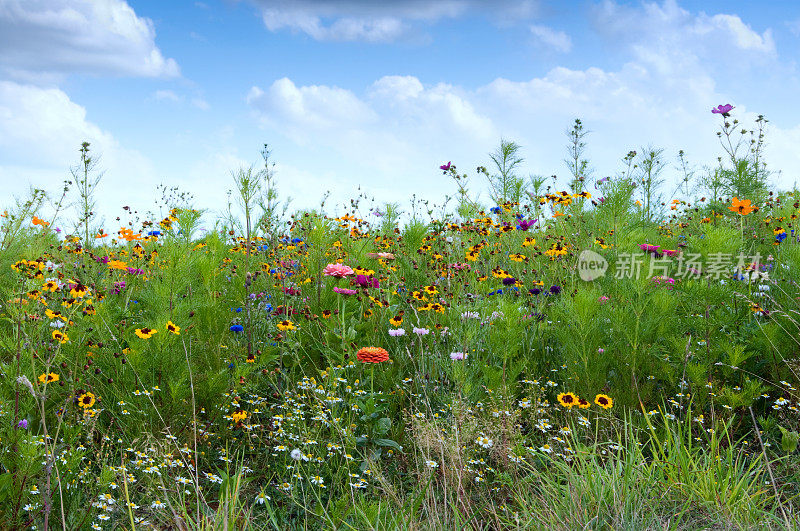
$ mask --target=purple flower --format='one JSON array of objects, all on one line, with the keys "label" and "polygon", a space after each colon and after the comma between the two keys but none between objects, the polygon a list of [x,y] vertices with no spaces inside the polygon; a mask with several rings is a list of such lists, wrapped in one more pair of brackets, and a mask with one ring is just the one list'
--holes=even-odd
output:
[{"label": "purple flower", "polygon": [[405,330],[401,328],[397,328],[399,329],[389,329],[388,331],[389,335],[393,337],[397,337],[405,335]]},{"label": "purple flower", "polygon": [[359,291],[346,288],[333,287],[333,291],[335,292],[344,295],[354,295],[358,293],[358,292]]},{"label": "purple flower", "polygon": [[533,295],[538,295],[540,294],[542,290],[538,288],[534,288],[529,290],[529,292]]},{"label": "purple flower", "polygon": [[464,360],[467,356],[467,354],[463,352],[452,352],[450,355],[450,359],[455,361],[458,360]]},{"label": "purple flower", "polygon": [[550,289],[550,293],[554,295],[558,295],[562,290],[562,288],[561,287],[557,285],[553,285]]},{"label": "purple flower", "polygon": [[515,278],[511,277],[507,277],[502,279],[502,283],[506,286],[513,285],[518,281]]},{"label": "purple flower", "polygon": [[370,288],[368,287],[379,288],[379,281],[369,276],[359,274],[356,276],[355,283],[360,286]]},{"label": "purple flower", "polygon": [[730,104],[723,105],[718,105],[716,108],[712,109],[712,113],[721,114],[723,118],[728,118],[730,115],[730,111],[735,107]]},{"label": "purple flower", "polygon": [[536,219],[531,220],[527,220],[521,219],[518,224],[517,226],[519,230],[526,231],[534,225],[538,220]]},{"label": "purple flower", "polygon": [[418,334],[416,335],[423,336],[429,334],[429,330],[425,328],[421,328],[413,327],[413,333]]},{"label": "purple flower", "polygon": [[23,429],[27,429],[28,427],[28,423],[27,419],[23,419],[18,422],[17,427]]},{"label": "purple flower", "polygon": [[449,171],[451,167],[451,163],[449,160],[448,163],[444,165],[441,165],[440,168],[442,170],[445,172]]}]

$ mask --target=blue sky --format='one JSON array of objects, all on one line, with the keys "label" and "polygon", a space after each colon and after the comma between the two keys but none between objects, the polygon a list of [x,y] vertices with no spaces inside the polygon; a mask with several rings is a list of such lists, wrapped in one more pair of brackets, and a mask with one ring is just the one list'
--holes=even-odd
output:
[{"label": "blue sky", "polygon": [[503,137],[519,142],[526,160],[521,174],[557,175],[566,183],[564,132],[578,116],[590,131],[587,151],[597,177],[615,174],[625,153],[649,144],[666,149],[668,181],[678,178],[673,164],[680,148],[698,170],[714,164],[720,149],[715,135],[718,119],[709,109],[727,102],[746,126],[760,113],[770,120],[767,152],[775,186],[790,188],[800,175],[800,112],[793,100],[800,91],[800,6],[795,2],[679,1],[648,2],[513,0],[370,1],[364,0],[216,0],[177,2],[122,0],[0,0],[0,181],[8,194],[23,194],[30,184],[57,192],[85,139],[102,155],[101,213],[112,219],[124,203],[149,208],[159,182],[195,193],[197,207],[219,210],[231,185],[230,170],[260,162],[259,149],[266,142],[272,147],[280,190],[298,207],[314,207],[326,189],[339,204],[355,196],[359,185],[378,201],[406,202],[414,194],[437,201],[456,190],[436,169],[448,160],[472,174]]}]

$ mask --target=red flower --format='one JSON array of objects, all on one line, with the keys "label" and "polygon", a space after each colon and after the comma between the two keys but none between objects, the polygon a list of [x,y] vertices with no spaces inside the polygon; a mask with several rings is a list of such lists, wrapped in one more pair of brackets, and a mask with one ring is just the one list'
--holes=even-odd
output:
[{"label": "red flower", "polygon": [[384,349],[380,347],[362,347],[357,353],[357,359],[364,363],[381,363],[389,360],[388,352]]}]

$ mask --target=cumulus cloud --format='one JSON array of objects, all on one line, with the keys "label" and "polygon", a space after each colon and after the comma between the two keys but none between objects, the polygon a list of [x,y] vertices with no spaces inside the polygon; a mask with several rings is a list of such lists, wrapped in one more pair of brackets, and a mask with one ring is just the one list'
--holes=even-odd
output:
[{"label": "cumulus cloud", "polygon": [[[306,163],[313,165],[315,160],[335,160],[336,173],[348,174],[335,187],[352,189],[357,184],[369,184],[370,191],[382,193],[385,200],[397,199],[397,188],[419,189],[438,194],[444,190],[441,185],[445,180],[433,186],[429,178],[455,143],[462,149],[479,152],[495,141],[499,134],[491,119],[476,110],[463,90],[448,84],[426,86],[413,76],[384,76],[368,86],[359,94],[340,88],[324,86],[297,86],[289,79],[279,79],[266,89],[252,87],[247,100],[263,126],[303,147]],[[300,166],[299,161],[286,161],[295,167]],[[313,170],[331,171],[323,166]]]},{"label": "cumulus cloud", "polygon": [[546,26],[540,25],[532,25],[530,29],[533,36],[542,44],[559,52],[566,53],[570,51],[572,47],[572,42],[569,36],[564,32],[554,30]]},{"label": "cumulus cloud", "polygon": [[4,81],[0,81],[0,165],[0,180],[11,193],[20,194],[25,192],[26,183],[50,191],[56,191],[64,180],[70,178],[69,168],[77,163],[81,141],[90,142],[90,150],[99,161],[99,165],[105,172],[99,198],[104,212],[109,212],[123,200],[145,204],[151,199],[152,189],[149,185],[156,182],[155,170],[147,159],[135,150],[123,148],[112,135],[88,119],[86,108],[72,101],[62,90]]},{"label": "cumulus cloud", "polygon": [[165,58],[155,43],[155,29],[151,20],[138,16],[124,0],[0,0],[0,70],[17,79],[41,79],[45,76],[57,76],[72,72],[149,77],[172,77],[180,75],[178,65],[173,59]]},{"label": "cumulus cloud", "polygon": [[325,41],[348,41],[391,42],[406,36],[413,30],[413,22],[431,23],[443,18],[455,18],[470,12],[481,12],[499,21],[517,20],[530,17],[537,12],[539,0],[514,1],[510,0],[441,0],[434,2],[427,0],[383,0],[379,2],[367,0],[251,0],[260,7],[264,24],[271,32],[285,29],[306,34],[316,40]]},{"label": "cumulus cloud", "polygon": [[679,6],[675,0],[666,0],[662,3],[645,3],[638,7],[633,7],[606,0],[597,7],[592,18],[596,31],[607,38],[609,45],[627,47],[635,59],[659,69],[665,75],[670,68],[673,73],[680,74],[688,67],[695,67],[702,62],[705,71],[741,70],[763,63],[765,59],[774,59],[776,55],[775,43],[770,28],[759,34],[736,15],[728,14],[708,15],[704,13],[694,14]]},{"label": "cumulus cloud", "polygon": [[[691,14],[670,1],[630,8],[606,1],[595,14],[596,22],[610,38],[629,32],[621,44],[623,59],[619,67],[573,69],[557,66],[543,75],[524,80],[499,78],[471,90],[447,84],[427,85],[415,76],[384,76],[358,92],[327,86],[297,86],[287,78],[275,81],[268,89],[253,87],[247,100],[263,125],[312,149],[326,148],[326,156],[338,158],[337,168],[347,168],[347,183],[371,183],[374,189],[383,183],[402,182],[411,190],[418,186],[434,195],[453,191],[446,181],[430,179],[437,165],[450,159],[463,168],[488,162],[485,154],[496,146],[501,136],[516,140],[524,146],[527,172],[544,175],[565,174],[563,162],[566,137],[562,133],[579,116],[590,131],[588,153],[599,176],[619,171],[621,157],[648,144],[663,147],[671,163],[682,148],[694,164],[713,164],[721,150],[715,135],[717,117],[709,112],[714,105],[731,101],[742,124],[750,124],[757,116],[740,101],[730,100],[737,92],[720,88],[718,69],[753,68],[774,60],[777,54],[770,30],[756,32],[735,15]],[[793,155],[800,127],[770,127],[768,153],[773,169],[785,170],[775,183],[787,187],[800,172],[800,155]],[[740,50],[736,57],[718,57],[719,50]],[[746,56],[745,64],[733,64]]]}]

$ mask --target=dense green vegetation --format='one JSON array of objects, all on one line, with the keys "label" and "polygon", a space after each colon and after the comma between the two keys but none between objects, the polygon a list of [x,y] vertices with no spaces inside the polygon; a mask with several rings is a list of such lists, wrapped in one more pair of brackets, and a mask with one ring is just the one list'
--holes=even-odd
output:
[{"label": "dense green vegetation", "polygon": [[[770,192],[762,153],[765,119],[746,130],[723,109],[720,133],[724,156],[715,168],[692,172],[681,152],[684,179],[675,193],[662,197],[664,153],[654,147],[628,153],[615,177],[595,178],[583,153],[585,132],[579,120],[569,134],[569,190],[557,191],[543,178],[518,176],[521,147],[505,140],[473,181],[449,162],[440,169],[456,185],[455,205],[415,201],[402,217],[400,204],[368,206],[362,197],[334,218],[321,209],[289,214],[279,199],[270,167],[236,171],[232,204],[218,220],[193,208],[190,196],[164,189],[163,213],[142,221],[128,211],[118,232],[97,227],[93,191],[100,185],[85,143],[71,189],[52,202],[40,191],[6,211],[1,228],[0,435],[0,520],[9,528],[240,529],[340,528],[345,529],[604,529],[791,528],[798,519],[798,460],[800,248],[795,230],[800,198],[795,191]],[[488,205],[473,193],[488,183]],[[75,193],[78,215],[63,211]]]}]

